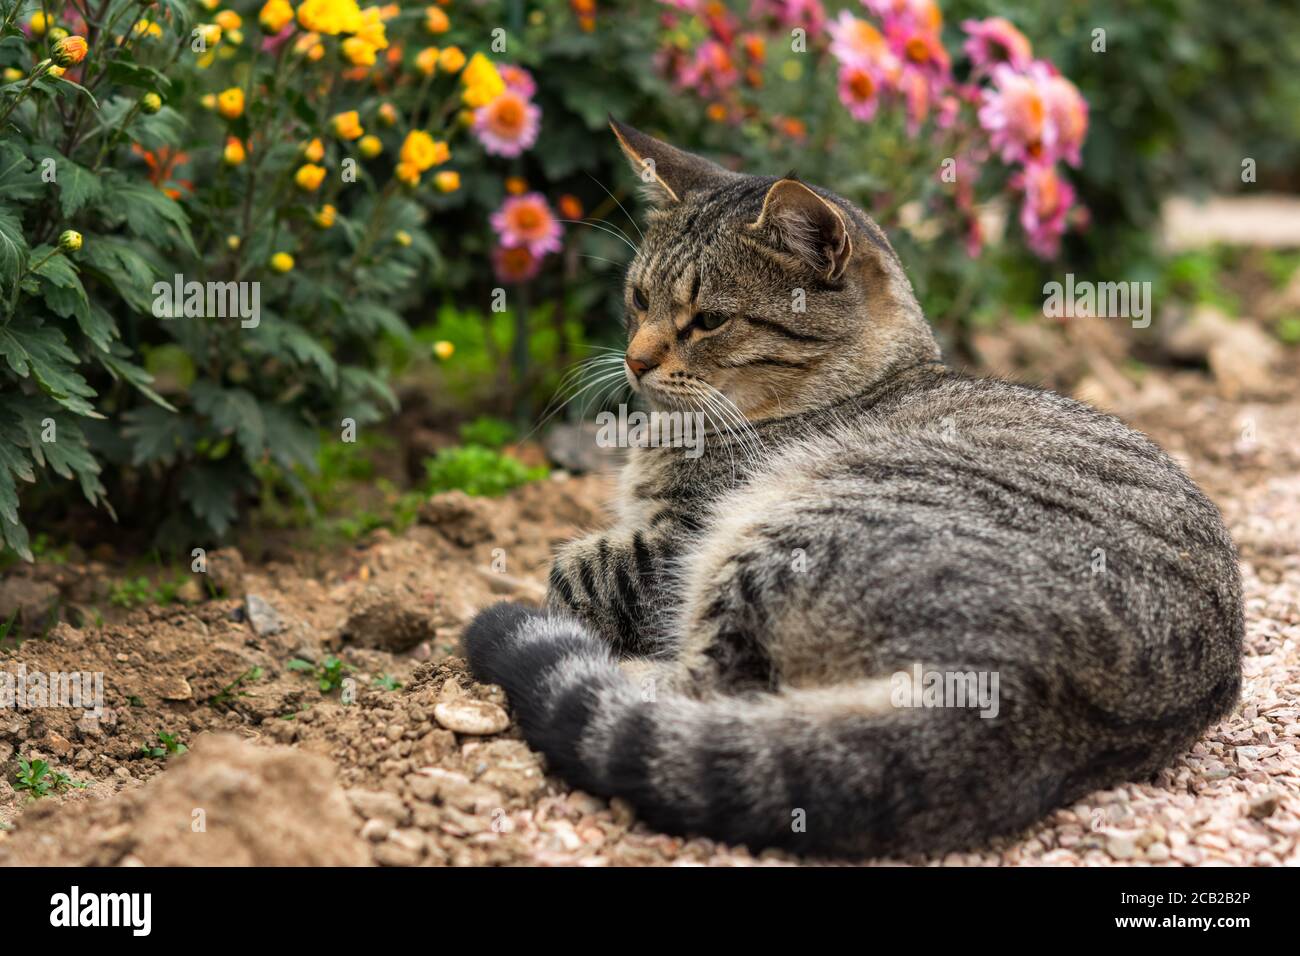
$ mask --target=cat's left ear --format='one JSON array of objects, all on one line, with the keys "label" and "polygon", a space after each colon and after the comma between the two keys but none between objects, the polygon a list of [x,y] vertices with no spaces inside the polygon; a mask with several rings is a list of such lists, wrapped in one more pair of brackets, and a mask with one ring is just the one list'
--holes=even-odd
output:
[{"label": "cat's left ear", "polygon": [[768,189],[759,218],[748,226],[751,231],[768,234],[779,247],[803,260],[824,278],[832,282],[842,276],[852,255],[853,246],[844,213],[799,180],[787,177],[776,182]]}]

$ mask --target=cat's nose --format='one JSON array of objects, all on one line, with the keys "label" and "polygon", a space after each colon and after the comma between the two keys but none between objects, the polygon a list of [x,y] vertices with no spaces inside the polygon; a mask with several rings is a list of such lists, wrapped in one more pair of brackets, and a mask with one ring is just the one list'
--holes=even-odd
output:
[{"label": "cat's nose", "polygon": [[625,360],[628,367],[638,379],[646,372],[657,366],[658,362],[649,361],[639,358],[634,358],[629,354],[625,356]]}]

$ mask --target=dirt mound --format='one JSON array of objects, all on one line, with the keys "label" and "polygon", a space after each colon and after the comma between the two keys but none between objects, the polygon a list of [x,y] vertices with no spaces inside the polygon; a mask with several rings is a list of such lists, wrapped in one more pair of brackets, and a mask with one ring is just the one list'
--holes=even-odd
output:
[{"label": "dirt mound", "polygon": [[364,865],[371,859],[356,830],[357,822],[328,760],[286,747],[258,746],[229,734],[203,737],[191,751],[173,760],[166,773],[115,800],[62,806],[41,805],[23,816],[21,828],[0,845],[0,865],[115,865],[186,866]]}]

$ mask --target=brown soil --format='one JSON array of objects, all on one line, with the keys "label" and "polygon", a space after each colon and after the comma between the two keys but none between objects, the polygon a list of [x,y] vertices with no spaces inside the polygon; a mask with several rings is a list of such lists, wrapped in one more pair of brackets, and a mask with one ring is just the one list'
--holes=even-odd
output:
[{"label": "brown soil", "polygon": [[[71,708],[0,711],[0,864],[551,864],[782,863],[794,858],[661,835],[636,822],[630,807],[573,791],[551,776],[506,721],[502,691],[475,684],[455,654],[459,631],[478,609],[500,599],[540,600],[551,546],[600,523],[608,482],[598,477],[562,477],[527,486],[496,502],[445,494],[428,503],[417,526],[399,536],[378,532],[351,551],[248,566],[231,550],[211,555],[210,580],[226,597],[189,592],[190,604],[142,609],[99,627],[86,617],[0,651],[0,670],[104,672],[106,709],[98,719]],[[1152,374],[1122,394],[1089,381],[1089,398],[1111,406],[1169,447],[1220,504],[1242,550],[1248,617],[1246,685],[1237,711],[1157,779],[1099,792],[1014,839],[931,863],[1300,863],[1300,417],[1297,390],[1252,402],[1224,400],[1202,373]],[[55,592],[73,609],[99,603],[114,567],[92,561],[15,569],[4,583],[11,599],[44,606]],[[84,785],[34,800],[13,787],[19,757],[40,758]],[[318,662],[333,653],[349,665],[344,688],[323,693],[311,675],[286,667],[293,657]],[[161,730],[177,736],[191,751],[164,759],[143,752]],[[375,682],[382,675],[402,683],[393,691]]]}]

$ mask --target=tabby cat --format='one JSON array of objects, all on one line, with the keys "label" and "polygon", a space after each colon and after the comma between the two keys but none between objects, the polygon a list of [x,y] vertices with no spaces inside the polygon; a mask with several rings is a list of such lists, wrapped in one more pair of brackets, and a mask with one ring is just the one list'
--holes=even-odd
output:
[{"label": "tabby cat", "polygon": [[[622,148],[655,195],[645,237],[626,274],[627,379],[652,409],[713,410],[704,455],[690,460],[677,448],[635,448],[622,474],[614,527],[561,547],[552,568],[546,611],[503,603],[478,614],[463,637],[473,675],[504,687],[527,741],[571,784],[593,793],[626,798],[654,828],[758,846],[833,855],[929,852],[965,847],[1019,829],[1089,791],[1154,774],[1234,705],[1240,686],[1244,610],[1234,546],[1214,505],[1160,448],[1113,417],[1051,392],[947,369],[900,263],[881,229],[851,202],[796,179],[740,175],[611,120]],[[973,690],[997,691],[993,708],[960,701],[963,680]]]}]

